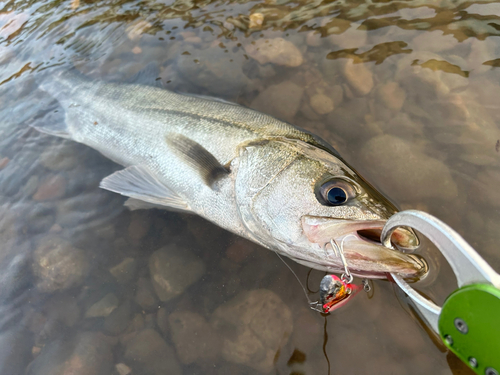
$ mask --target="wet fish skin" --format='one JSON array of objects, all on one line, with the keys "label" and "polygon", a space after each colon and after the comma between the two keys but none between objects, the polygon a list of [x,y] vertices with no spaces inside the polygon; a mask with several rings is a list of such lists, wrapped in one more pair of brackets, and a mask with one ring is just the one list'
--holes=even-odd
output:
[{"label": "wet fish skin", "polygon": [[[326,254],[322,243],[311,242],[303,228],[302,217],[309,216],[350,222],[387,220],[397,209],[351,169],[330,146],[318,137],[265,114],[229,102],[174,93],[154,86],[97,82],[69,73],[64,73],[42,83],[41,88],[57,99],[65,112],[65,124],[47,124],[37,129],[50,134],[71,139],[94,148],[110,159],[126,167],[103,180],[101,187],[133,198],[136,209],[142,202],[197,214],[228,230],[316,269],[337,272],[343,269],[340,259]],[[386,272],[400,272],[405,276],[416,276],[423,266],[412,258],[367,241],[346,241],[345,253],[353,273],[371,277],[384,277]],[[345,205],[327,206],[318,201],[317,184],[332,178],[342,179],[351,185],[358,194]],[[376,259],[369,259],[374,250],[378,251]],[[349,225],[342,230],[349,231]]]}]

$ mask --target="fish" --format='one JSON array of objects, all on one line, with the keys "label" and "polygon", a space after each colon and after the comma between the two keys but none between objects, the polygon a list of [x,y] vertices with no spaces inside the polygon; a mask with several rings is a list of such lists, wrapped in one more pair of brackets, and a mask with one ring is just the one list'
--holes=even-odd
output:
[{"label": "fish", "polygon": [[[349,166],[332,146],[319,137],[298,127],[247,107],[220,99],[172,92],[161,86],[157,71],[148,67],[126,82],[109,82],[94,80],[70,70],[51,75],[40,84],[40,88],[56,101],[64,114],[64,121],[37,122],[35,128],[44,133],[68,139],[87,145],[125,168],[101,180],[101,188],[129,197],[125,205],[132,209],[160,208],[198,215],[227,230],[308,267],[332,273],[344,271],[343,262],[327,246],[331,239],[342,243],[347,265],[353,275],[370,278],[386,278],[389,273],[397,273],[406,278],[418,278],[426,268],[425,261],[416,255],[384,247],[378,238],[386,220],[397,211],[396,207]],[[392,238],[395,245],[410,252],[420,244],[417,235],[409,228],[398,228]]]}]

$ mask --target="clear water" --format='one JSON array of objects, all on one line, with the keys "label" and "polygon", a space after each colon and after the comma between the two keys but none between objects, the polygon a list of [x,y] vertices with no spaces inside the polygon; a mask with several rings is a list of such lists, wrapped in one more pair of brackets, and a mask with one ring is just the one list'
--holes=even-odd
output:
[{"label": "clear water", "polygon": [[[153,374],[251,374],[255,373],[304,374],[366,373],[377,374],[465,374],[470,372],[452,355],[447,353],[418,321],[392,284],[376,280],[373,294],[357,296],[348,306],[325,318],[309,309],[301,288],[286,266],[271,252],[244,241],[197,217],[155,210],[130,212],[122,208],[124,198],[97,188],[100,180],[120,167],[83,145],[43,135],[28,126],[27,119],[46,104],[35,85],[38,77],[48,78],[55,68],[72,66],[95,79],[123,81],[151,62],[160,66],[162,82],[173,90],[216,96],[235,101],[289,121],[318,134],[334,145],[349,163],[402,208],[418,208],[439,217],[461,233],[495,269],[500,270],[499,236],[500,90],[500,3],[445,1],[437,2],[301,1],[99,1],[9,1],[0,3],[0,373],[5,374]],[[269,346],[271,366],[260,367],[262,352],[243,346],[240,363],[221,349],[222,341],[242,344],[235,332],[213,333],[217,311],[242,293],[257,289],[268,289],[280,298],[279,315],[294,322],[288,338]],[[179,296],[167,302],[159,301],[152,287],[149,264],[153,252],[173,244],[189,251],[204,264],[205,274]],[[427,254],[435,273],[419,288],[439,303],[454,287],[453,274],[431,248]],[[288,261],[302,282],[314,290],[323,275]],[[265,50],[265,40],[286,46],[279,56],[260,55],[255,46]],[[190,312],[196,317],[183,331],[175,318]],[[191,338],[180,345],[179,336]]]}]

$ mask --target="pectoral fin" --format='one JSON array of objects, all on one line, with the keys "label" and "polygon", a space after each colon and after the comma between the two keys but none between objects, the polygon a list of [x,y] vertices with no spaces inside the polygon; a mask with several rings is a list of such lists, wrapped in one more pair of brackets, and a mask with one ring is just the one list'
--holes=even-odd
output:
[{"label": "pectoral fin", "polygon": [[209,186],[213,188],[213,185],[216,180],[224,176],[229,174],[229,170],[222,166],[216,158],[207,150],[203,146],[192,140],[180,134],[172,134],[167,137],[166,142],[172,149],[192,167],[198,170],[204,182]]},{"label": "pectoral fin", "polygon": [[146,169],[138,166],[132,166],[116,172],[102,180],[100,184],[101,188],[112,191],[131,198],[149,203],[153,205],[185,211],[190,211],[190,207],[188,203],[161,182]]}]

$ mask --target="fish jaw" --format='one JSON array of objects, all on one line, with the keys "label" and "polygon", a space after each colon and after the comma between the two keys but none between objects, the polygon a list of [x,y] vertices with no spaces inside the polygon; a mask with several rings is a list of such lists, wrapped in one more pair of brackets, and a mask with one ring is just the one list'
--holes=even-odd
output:
[{"label": "fish jaw", "polygon": [[[339,257],[331,247],[330,240],[334,240],[342,248],[349,270],[359,276],[371,278],[385,278],[387,273],[396,273],[407,279],[418,279],[426,273],[427,266],[424,260],[417,256],[404,253],[398,250],[388,249],[379,242],[368,239],[360,234],[366,231],[377,233],[382,230],[386,220],[341,220],[324,217],[304,216],[302,220],[302,229],[309,242],[324,247],[326,261],[336,265],[341,261]],[[395,231],[396,235],[393,239],[397,245],[402,244],[403,249],[417,243],[419,239],[411,238],[417,236],[410,230],[403,228]]]}]

